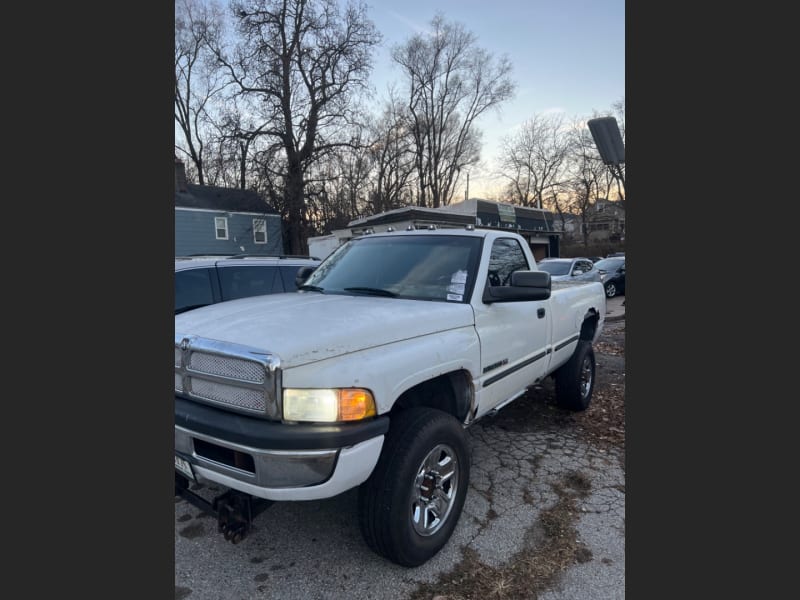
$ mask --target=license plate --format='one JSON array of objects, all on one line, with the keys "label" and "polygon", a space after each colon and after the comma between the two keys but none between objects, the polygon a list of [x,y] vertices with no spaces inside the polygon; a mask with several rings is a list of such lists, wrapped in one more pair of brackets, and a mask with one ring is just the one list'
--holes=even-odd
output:
[{"label": "license plate", "polygon": [[195,482],[195,477],[190,463],[184,459],[176,455],[175,456],[175,468],[184,475],[191,480]]}]

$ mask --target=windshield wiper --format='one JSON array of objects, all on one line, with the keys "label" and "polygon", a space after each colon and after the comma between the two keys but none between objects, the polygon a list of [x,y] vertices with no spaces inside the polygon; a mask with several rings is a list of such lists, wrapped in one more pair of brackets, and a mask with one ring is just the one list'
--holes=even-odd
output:
[{"label": "windshield wiper", "polygon": [[299,290],[321,292],[319,293],[324,293],[324,288],[317,286],[309,284],[304,284],[298,287]]},{"label": "windshield wiper", "polygon": [[396,297],[397,294],[388,290],[378,288],[366,287],[348,287],[343,290],[361,293],[368,295],[372,295],[390,297]]}]

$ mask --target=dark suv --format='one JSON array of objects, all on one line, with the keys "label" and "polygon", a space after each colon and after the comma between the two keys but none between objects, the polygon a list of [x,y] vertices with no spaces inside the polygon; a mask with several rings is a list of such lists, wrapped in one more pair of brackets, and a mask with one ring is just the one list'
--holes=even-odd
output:
[{"label": "dark suv", "polygon": [[599,271],[605,290],[606,296],[609,298],[625,293],[625,255],[620,256],[610,256],[593,264]]},{"label": "dark suv", "polygon": [[295,277],[299,269],[306,266],[315,267],[322,261],[312,257],[238,255],[221,257],[204,256],[198,257],[175,257],[175,314],[223,301],[252,296],[297,291]]}]

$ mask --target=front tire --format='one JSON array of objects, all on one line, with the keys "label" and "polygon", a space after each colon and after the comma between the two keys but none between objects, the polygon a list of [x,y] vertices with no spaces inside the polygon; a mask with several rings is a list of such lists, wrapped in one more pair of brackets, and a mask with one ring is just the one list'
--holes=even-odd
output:
[{"label": "front tire", "polygon": [[359,489],[359,523],[365,542],[376,553],[399,565],[410,567],[421,565],[435,555],[448,542],[461,514],[469,482],[469,448],[462,425],[452,416],[442,411],[425,407],[415,407],[400,412],[392,418],[392,424],[386,437],[379,461],[370,477]]},{"label": "front tire", "polygon": [[591,401],[595,378],[595,356],[590,342],[586,340],[579,340],[577,347],[569,361],[559,368],[555,373],[556,393],[556,399],[559,406],[568,410],[577,411],[583,411],[587,409]]},{"label": "front tire", "polygon": [[605,292],[607,297],[610,298],[614,297],[618,294],[618,290],[616,284],[612,282],[610,282],[605,285]]}]

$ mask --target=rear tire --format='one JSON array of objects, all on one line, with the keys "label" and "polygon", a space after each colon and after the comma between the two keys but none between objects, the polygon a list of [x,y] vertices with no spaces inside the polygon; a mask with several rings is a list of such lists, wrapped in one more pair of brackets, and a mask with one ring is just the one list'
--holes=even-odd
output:
[{"label": "rear tire", "polygon": [[587,409],[591,401],[595,378],[595,359],[593,350],[590,342],[586,340],[580,340],[570,360],[559,368],[555,374],[556,399],[559,406],[568,410],[577,411],[583,411]]},{"label": "rear tire", "polygon": [[446,544],[455,528],[462,510],[469,482],[469,448],[463,428],[457,419],[442,411],[424,407],[414,407],[403,411],[392,417],[392,424],[384,442],[380,458],[371,476],[359,489],[359,525],[365,541],[374,552],[397,564],[408,567],[421,565],[432,557]]}]

